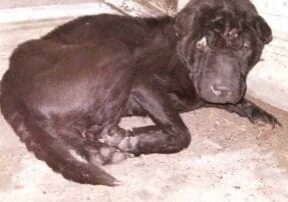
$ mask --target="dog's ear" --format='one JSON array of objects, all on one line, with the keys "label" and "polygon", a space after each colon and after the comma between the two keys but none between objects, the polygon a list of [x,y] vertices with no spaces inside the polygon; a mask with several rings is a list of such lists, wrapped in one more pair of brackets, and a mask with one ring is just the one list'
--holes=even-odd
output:
[{"label": "dog's ear", "polygon": [[227,13],[228,12],[218,12],[218,8],[213,7],[209,6],[205,3],[201,4],[200,2],[198,6],[196,6],[188,7],[184,8],[181,12],[177,14],[175,20],[174,29],[176,33],[182,37],[183,37],[189,34],[191,36],[190,37],[194,38],[201,39],[207,30],[218,30],[219,28],[219,32],[224,29],[225,25],[225,18],[228,18]]},{"label": "dog's ear", "polygon": [[262,17],[258,15],[258,16],[255,17],[253,21],[254,22],[254,26],[259,35],[260,39],[265,43],[268,44],[272,39],[272,31],[268,24],[266,22]]},{"label": "dog's ear", "polygon": [[184,8],[176,17],[174,27],[174,29],[179,36],[182,37],[192,33],[193,34],[198,35],[196,34],[200,33],[199,26],[199,18],[196,13],[195,10],[188,8]]}]

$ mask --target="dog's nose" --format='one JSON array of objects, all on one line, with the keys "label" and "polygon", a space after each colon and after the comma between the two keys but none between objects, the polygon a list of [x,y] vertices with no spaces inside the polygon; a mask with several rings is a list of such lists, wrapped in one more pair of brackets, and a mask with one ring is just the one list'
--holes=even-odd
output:
[{"label": "dog's nose", "polygon": [[211,86],[211,91],[216,95],[222,97],[226,97],[231,95],[232,93],[229,87],[228,87],[224,85],[215,85],[215,84]]}]

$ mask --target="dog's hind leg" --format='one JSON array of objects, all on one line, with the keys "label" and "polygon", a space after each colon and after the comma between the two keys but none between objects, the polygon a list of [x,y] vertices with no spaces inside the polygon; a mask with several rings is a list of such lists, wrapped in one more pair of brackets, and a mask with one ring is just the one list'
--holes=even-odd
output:
[{"label": "dog's hind leg", "polygon": [[[77,156],[95,165],[102,165],[106,164],[117,163],[127,158],[128,154],[124,152],[119,151],[119,149],[110,146],[104,143],[100,142],[96,139],[91,139],[88,133],[90,132],[81,126],[79,128],[77,123],[73,123],[75,124],[70,124],[66,126],[62,126],[60,129],[56,129],[60,139],[68,145],[70,149],[71,154],[77,157]],[[53,127],[52,130],[56,130]]]},{"label": "dog's hind leg", "polygon": [[177,111],[174,109],[172,104],[166,94],[162,93],[160,89],[154,85],[155,81],[147,81],[148,79],[144,82],[138,82],[137,87],[134,87],[132,91],[132,96],[135,102],[137,102],[147,113],[151,118],[155,124],[154,126],[149,126],[136,128],[124,135],[122,141],[119,141],[118,147],[123,150],[125,150],[135,155],[153,153],[172,153],[177,152],[185,148],[189,145],[191,138],[190,134],[188,130]]}]

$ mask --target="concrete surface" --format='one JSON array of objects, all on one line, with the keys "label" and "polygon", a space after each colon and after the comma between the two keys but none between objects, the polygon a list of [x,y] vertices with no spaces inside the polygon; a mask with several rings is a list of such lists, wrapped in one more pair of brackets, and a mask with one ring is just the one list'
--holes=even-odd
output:
[{"label": "concrete surface", "polygon": [[255,4],[259,12],[266,20],[271,27],[273,31],[273,41],[269,44],[267,46],[262,56],[262,61],[255,67],[251,73],[248,78],[248,93],[252,96],[256,98],[260,99],[277,107],[288,111],[288,42],[288,0],[276,0],[272,1],[266,0],[252,0]]},{"label": "concrete surface", "polygon": [[30,21],[35,21],[35,24],[41,20],[49,20],[65,18],[70,18],[70,19],[85,15],[90,15],[102,13],[118,13],[117,11],[101,1],[102,0],[96,0],[92,3],[73,4],[63,5],[48,5],[38,6],[24,7],[16,8],[0,9],[0,24],[18,23]]},{"label": "concrete surface", "polygon": [[56,5],[67,4],[84,3],[91,2],[95,2],[95,0],[20,0],[22,1],[16,0],[1,0],[0,9],[8,8],[12,8],[29,7],[39,6],[48,5]]}]

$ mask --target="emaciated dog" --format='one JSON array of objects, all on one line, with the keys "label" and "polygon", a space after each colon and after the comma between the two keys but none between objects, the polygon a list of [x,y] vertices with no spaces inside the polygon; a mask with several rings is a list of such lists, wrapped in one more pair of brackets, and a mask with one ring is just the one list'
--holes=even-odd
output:
[{"label": "emaciated dog", "polygon": [[[189,146],[191,135],[181,119],[179,113],[203,107],[219,107],[246,117],[252,122],[262,121],[274,126],[279,124],[275,118],[244,98],[246,87],[245,82],[247,74],[259,60],[264,45],[270,42],[272,38],[271,29],[248,0],[191,0],[185,8],[175,17],[143,18],[103,14],[103,15],[81,17],[58,28],[40,39],[29,41],[19,46],[13,53],[10,59],[10,66],[2,81],[1,92],[1,109],[6,119],[29,150],[34,152],[37,158],[45,161],[54,171],[59,172],[66,178],[79,183],[116,185],[118,181],[98,166],[119,161],[132,154],[136,155],[154,153],[172,153],[180,151]],[[125,130],[118,126],[121,117],[134,115],[149,116],[156,125],[136,128],[131,131]],[[76,158],[76,154],[81,156],[86,161]]]}]

